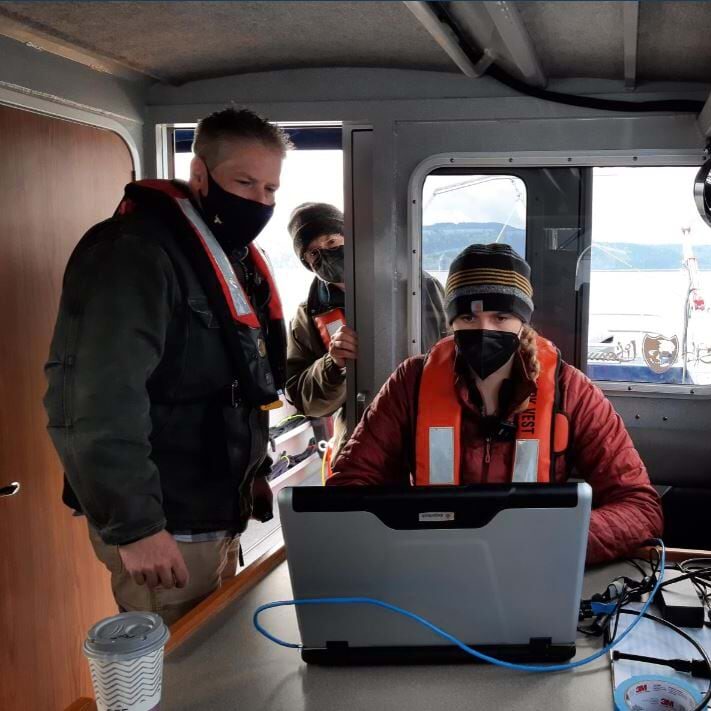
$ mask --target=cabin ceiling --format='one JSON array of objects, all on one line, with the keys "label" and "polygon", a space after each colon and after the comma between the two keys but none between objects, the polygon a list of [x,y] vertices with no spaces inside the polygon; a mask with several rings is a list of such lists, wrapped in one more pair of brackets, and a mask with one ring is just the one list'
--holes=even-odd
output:
[{"label": "cabin ceiling", "polygon": [[456,60],[456,42],[437,37],[439,21],[434,12],[447,14],[461,38],[470,44],[468,56],[473,66],[486,48],[507,71],[533,84],[544,85],[551,79],[588,77],[625,80],[630,88],[641,82],[663,80],[709,82],[711,62],[711,2],[552,2],[548,1],[407,3],[401,2],[299,2],[278,0],[258,2],[0,2],[0,33],[110,73],[148,76],[173,85],[200,79],[287,68],[316,67],[383,67],[461,73],[463,62]]},{"label": "cabin ceiling", "polygon": [[394,67],[456,72],[454,64],[401,2],[194,2],[183,2],[0,2],[0,14],[41,32],[122,64],[141,73],[173,83],[181,83],[192,80],[275,69],[326,66]]}]

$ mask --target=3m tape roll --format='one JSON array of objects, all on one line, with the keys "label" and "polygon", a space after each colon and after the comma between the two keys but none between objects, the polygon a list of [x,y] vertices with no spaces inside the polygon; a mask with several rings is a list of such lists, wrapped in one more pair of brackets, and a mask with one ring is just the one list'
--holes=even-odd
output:
[{"label": "3m tape roll", "polygon": [[618,685],[615,691],[614,698],[616,711],[658,711],[664,709],[672,709],[676,711],[693,711],[702,698],[698,690],[684,681],[662,676],[650,675],[632,677]]}]

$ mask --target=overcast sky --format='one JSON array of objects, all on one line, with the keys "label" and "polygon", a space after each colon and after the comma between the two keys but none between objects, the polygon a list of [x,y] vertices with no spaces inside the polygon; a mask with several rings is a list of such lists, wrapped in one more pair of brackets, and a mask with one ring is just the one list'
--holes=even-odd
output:
[{"label": "overcast sky", "polygon": [[594,168],[593,195],[593,237],[594,241],[617,242],[634,242],[652,244],[681,242],[681,227],[691,227],[691,244],[711,244],[711,228],[703,222],[697,211],[693,197],[693,183],[698,167],[641,167],[637,168]]},{"label": "overcast sky", "polygon": [[[593,180],[593,240],[604,242],[632,242],[653,244],[681,242],[681,227],[691,227],[691,244],[711,244],[711,230],[698,215],[693,197],[693,183],[698,167],[640,167],[636,168],[595,168]],[[498,222],[522,229],[525,225],[526,190],[521,180],[502,176],[448,176],[428,176],[423,192],[423,224],[430,225],[440,222]],[[486,181],[471,186],[472,181]],[[456,189],[443,191],[448,186]]]},{"label": "overcast sky", "polygon": [[423,190],[423,224],[475,222],[496,222],[523,229],[525,225],[526,189],[523,181],[518,178],[505,176],[459,176],[446,175],[426,177]]}]

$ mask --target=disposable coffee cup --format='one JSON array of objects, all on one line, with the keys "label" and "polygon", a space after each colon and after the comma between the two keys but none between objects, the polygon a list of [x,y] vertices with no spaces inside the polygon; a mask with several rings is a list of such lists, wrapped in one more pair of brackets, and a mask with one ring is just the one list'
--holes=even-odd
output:
[{"label": "disposable coffee cup", "polygon": [[98,711],[154,711],[159,709],[161,694],[164,647],[169,637],[169,632],[161,617],[156,614],[147,612],[126,612],[101,620],[90,629],[83,646],[84,651],[89,663]]}]

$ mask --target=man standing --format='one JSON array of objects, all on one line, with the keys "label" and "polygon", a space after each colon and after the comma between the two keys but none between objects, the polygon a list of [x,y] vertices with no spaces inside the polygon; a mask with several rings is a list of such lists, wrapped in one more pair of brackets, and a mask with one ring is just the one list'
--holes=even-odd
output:
[{"label": "man standing", "polygon": [[220,586],[221,578],[235,572],[238,538],[251,516],[265,521],[271,514],[271,491],[265,478],[271,463],[267,456],[268,410],[279,405],[277,392],[285,381],[285,334],[279,297],[263,253],[252,243],[272,215],[282,162],[290,143],[284,132],[248,110],[227,109],[201,120],[196,130],[189,182],[147,180],[129,184],[115,216],[89,229],[69,260],[46,373],[49,385],[45,400],[50,433],[65,469],[64,503],[87,516],[94,551],[111,572],[113,593],[121,610],[155,610],[170,624]]}]

